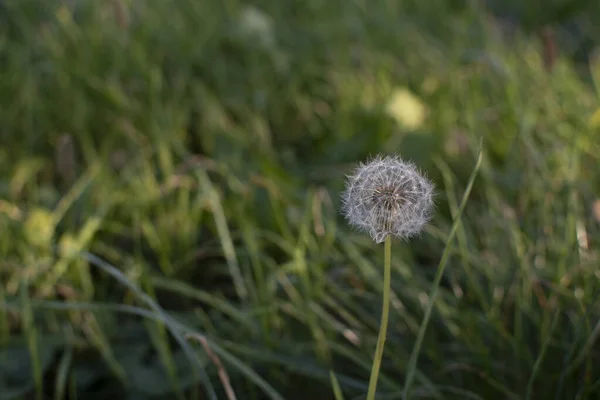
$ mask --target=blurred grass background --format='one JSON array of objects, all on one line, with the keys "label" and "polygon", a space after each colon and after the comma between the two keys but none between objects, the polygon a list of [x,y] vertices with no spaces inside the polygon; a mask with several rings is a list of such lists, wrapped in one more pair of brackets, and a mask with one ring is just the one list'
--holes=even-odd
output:
[{"label": "blurred grass background", "polygon": [[392,311],[377,398],[400,399],[408,361],[441,253],[483,137],[484,160],[460,226],[421,354],[412,399],[595,399],[600,392],[599,311],[600,157],[599,64],[594,52],[600,36],[600,4],[592,1],[477,1],[205,0],[152,1],[132,0],[1,0],[0,5],[0,393],[0,399],[333,399],[330,370],[334,371],[346,399],[364,398],[379,324],[383,252],[367,235],[351,231],[339,215],[339,192],[353,164],[377,153],[398,153],[416,162],[438,185],[437,215],[420,239],[393,245]]}]

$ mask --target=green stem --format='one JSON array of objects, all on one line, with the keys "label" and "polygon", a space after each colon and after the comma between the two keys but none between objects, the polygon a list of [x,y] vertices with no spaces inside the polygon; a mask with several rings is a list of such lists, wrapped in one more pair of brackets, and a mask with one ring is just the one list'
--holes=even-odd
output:
[{"label": "green stem", "polygon": [[428,326],[439,288],[440,284],[446,265],[451,253],[453,239],[461,223],[461,217],[468,199],[483,158],[482,145],[482,139],[480,139],[480,148],[478,157],[474,168],[470,177],[460,205],[457,211],[440,261],[438,265],[431,292],[429,296],[429,302],[422,322],[418,332],[416,341],[407,366],[407,374],[403,394],[403,400],[409,400],[411,386],[415,376],[418,359],[426,330]]},{"label": "green stem", "polygon": [[376,389],[384,347],[386,339],[388,324],[390,298],[391,276],[391,236],[387,236],[385,240],[384,259],[384,278],[382,314],[378,338],[370,379],[368,391],[367,400],[374,400],[375,398]]}]

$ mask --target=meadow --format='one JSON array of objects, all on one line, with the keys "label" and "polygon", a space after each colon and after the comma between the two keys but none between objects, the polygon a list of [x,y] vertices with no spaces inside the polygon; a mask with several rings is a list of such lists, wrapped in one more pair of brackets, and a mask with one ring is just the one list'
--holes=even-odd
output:
[{"label": "meadow", "polygon": [[[384,256],[382,246],[348,225],[340,213],[340,197],[347,174],[359,163],[377,154],[398,154],[413,161],[436,184],[435,215],[420,236],[408,241],[393,241],[390,321],[376,399],[402,399],[407,374],[415,375],[410,399],[565,400],[600,398],[600,300],[600,60],[595,52],[600,36],[600,5],[587,0],[535,2],[411,0],[400,1],[284,0],[103,0],[0,0],[0,400],[25,399],[228,399],[333,399],[336,385],[345,399],[365,399],[379,326]],[[445,268],[416,366],[408,363],[443,254]]]}]

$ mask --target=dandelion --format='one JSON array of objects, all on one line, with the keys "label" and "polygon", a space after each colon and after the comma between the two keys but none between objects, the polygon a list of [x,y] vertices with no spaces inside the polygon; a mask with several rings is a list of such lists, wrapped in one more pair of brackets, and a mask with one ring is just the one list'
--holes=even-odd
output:
[{"label": "dandelion", "polygon": [[407,89],[403,88],[397,88],[392,94],[390,99],[387,104],[386,109],[387,114],[393,118],[399,125],[410,130],[416,130],[425,122],[428,112],[426,107],[421,100]]},{"label": "dandelion", "polygon": [[343,196],[343,211],[350,224],[360,229],[366,230],[377,243],[381,243],[390,235],[403,239],[407,239],[419,233],[429,220],[433,206],[433,196],[434,186],[419,172],[414,164],[404,161],[398,157],[389,156],[387,157],[378,157],[365,164],[361,164],[348,179],[346,190]]},{"label": "dandelion", "polygon": [[368,232],[375,242],[380,243],[385,241],[384,258],[384,275],[382,316],[368,390],[367,400],[374,400],[387,331],[389,311],[391,279],[391,238],[395,236],[405,240],[419,234],[432,215],[434,185],[417,170],[415,165],[396,156],[377,157],[367,163],[360,165],[348,178],[346,189],[343,195],[343,214],[352,226]]}]

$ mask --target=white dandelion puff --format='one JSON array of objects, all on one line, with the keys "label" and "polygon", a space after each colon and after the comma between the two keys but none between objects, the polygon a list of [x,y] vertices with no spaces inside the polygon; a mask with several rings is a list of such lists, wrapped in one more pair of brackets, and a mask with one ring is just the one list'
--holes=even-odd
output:
[{"label": "white dandelion puff", "polygon": [[407,239],[420,233],[426,223],[430,220],[433,206],[434,185],[423,175],[419,171],[414,164],[403,160],[397,156],[378,157],[360,165],[348,178],[343,198],[342,212],[352,226],[367,231],[376,243],[381,243],[390,235],[403,239]]}]

